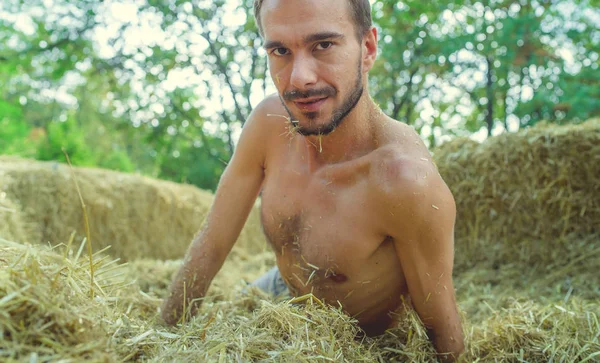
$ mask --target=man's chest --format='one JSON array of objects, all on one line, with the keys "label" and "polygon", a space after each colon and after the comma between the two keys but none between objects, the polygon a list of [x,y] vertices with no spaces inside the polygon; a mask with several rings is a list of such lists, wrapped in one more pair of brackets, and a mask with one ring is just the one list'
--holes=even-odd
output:
[{"label": "man's chest", "polygon": [[360,177],[347,183],[323,173],[317,175],[300,172],[289,164],[266,173],[261,202],[261,215],[264,231],[278,257],[294,261],[298,260],[323,269],[333,268],[360,263],[360,259],[365,259],[375,251],[382,240],[382,236],[378,235],[371,211],[367,181]]}]

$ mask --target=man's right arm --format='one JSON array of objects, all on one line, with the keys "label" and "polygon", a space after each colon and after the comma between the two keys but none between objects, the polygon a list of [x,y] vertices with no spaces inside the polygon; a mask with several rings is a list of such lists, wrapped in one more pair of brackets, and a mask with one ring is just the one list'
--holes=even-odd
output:
[{"label": "man's right arm", "polygon": [[220,269],[238,237],[253,206],[262,184],[264,176],[264,165],[268,142],[268,130],[261,129],[261,117],[264,118],[264,106],[259,105],[246,122],[234,154],[220,179],[213,204],[203,227],[193,240],[188,250],[182,266],[173,281],[170,290],[170,294],[163,304],[161,311],[162,318],[168,325],[173,325],[180,321],[185,309],[193,315],[200,305],[212,280]]}]

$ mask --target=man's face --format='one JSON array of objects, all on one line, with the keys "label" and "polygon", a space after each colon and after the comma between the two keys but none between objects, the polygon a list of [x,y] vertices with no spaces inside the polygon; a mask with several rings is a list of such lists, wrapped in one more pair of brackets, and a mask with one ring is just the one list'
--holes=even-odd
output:
[{"label": "man's face", "polygon": [[347,0],[265,0],[262,10],[262,23],[271,74],[282,102],[290,115],[299,133],[305,135],[327,134],[333,131],[352,110],[361,98],[363,91],[363,59],[362,44],[356,39],[356,29],[350,14],[350,6]]}]

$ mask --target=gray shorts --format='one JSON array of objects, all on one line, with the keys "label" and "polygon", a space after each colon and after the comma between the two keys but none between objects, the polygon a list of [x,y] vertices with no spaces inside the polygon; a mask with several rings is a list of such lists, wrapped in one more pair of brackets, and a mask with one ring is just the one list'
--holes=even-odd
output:
[{"label": "gray shorts", "polygon": [[281,275],[279,271],[277,265],[267,272],[252,283],[249,287],[256,287],[271,295],[275,297],[287,296],[288,297],[290,296],[290,292]]}]

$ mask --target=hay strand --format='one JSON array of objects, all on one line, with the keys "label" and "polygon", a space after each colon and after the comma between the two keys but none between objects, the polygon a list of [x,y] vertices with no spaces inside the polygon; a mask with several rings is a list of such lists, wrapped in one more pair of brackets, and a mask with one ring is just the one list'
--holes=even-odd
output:
[{"label": "hay strand", "polygon": [[86,206],[74,171],[68,154],[65,148],[61,148],[65,156],[71,172],[78,196],[80,201],[83,214],[84,220],[85,231],[87,239],[89,261],[90,271],[90,298],[94,298],[94,291],[93,287],[95,283],[94,280],[94,267],[92,257],[93,253],[91,235],[90,236],[89,220]]},{"label": "hay strand", "polygon": [[[160,192],[156,186],[177,192],[187,189],[151,181],[119,174],[103,174],[113,194],[97,191],[108,187],[94,183],[100,170],[76,170],[90,207],[90,230],[95,236],[94,253],[82,254],[89,240],[70,223],[46,236],[61,236],[52,248],[46,244],[23,244],[28,240],[10,237],[16,232],[34,232],[29,236],[41,236],[36,223],[23,217],[49,216],[32,209],[31,199],[39,195],[27,178],[52,175],[58,180],[52,188],[42,182],[39,189],[54,191],[57,200],[40,202],[58,221],[46,220],[49,229],[58,228],[65,220],[81,222],[81,207],[63,207],[76,196],[68,188],[71,182],[60,165],[48,174],[49,164],[32,163],[29,175],[23,161],[0,162],[0,202],[15,213],[0,212],[11,223],[24,223],[18,228],[0,228],[0,276],[0,360],[11,361],[143,361],[398,362],[432,362],[438,357],[417,314],[409,308],[399,319],[398,326],[377,337],[365,337],[355,323],[339,306],[329,306],[311,294],[279,301],[253,289],[247,289],[247,284],[275,265],[275,258],[265,245],[247,238],[236,245],[215,279],[197,315],[176,327],[164,327],[158,318],[160,304],[181,261],[131,258],[146,255],[135,251],[161,245],[143,245],[134,233],[127,247],[114,237],[113,217],[98,212],[99,200],[115,201],[120,197],[119,184],[131,194],[128,204]],[[467,345],[462,361],[509,362],[563,362],[570,361],[593,362],[600,358],[600,277],[597,272],[599,230],[590,218],[598,215],[597,167],[584,169],[575,156],[598,161],[600,150],[593,144],[598,131],[597,122],[564,128],[541,128],[490,140],[489,144],[446,145],[435,154],[441,172],[448,174],[462,218],[457,226],[455,284]],[[122,220],[133,211],[126,205],[114,205],[111,211]],[[164,208],[151,221],[168,220],[174,209]],[[178,220],[182,229],[197,229],[197,221]],[[532,171],[540,155],[550,156],[538,172]],[[189,207],[173,193],[172,202],[189,212]],[[88,290],[93,272],[95,297],[90,301]],[[139,224],[139,215],[132,214],[132,220],[121,225]],[[508,185],[505,179],[513,176],[519,185]],[[250,221],[250,230],[260,228],[256,219]],[[514,163],[521,173],[505,170]],[[130,261],[123,265],[118,258],[126,255]],[[579,153],[568,151],[569,141]],[[522,150],[513,145],[527,142]],[[122,178],[112,184],[110,177]],[[150,191],[135,195],[135,190]]]}]

